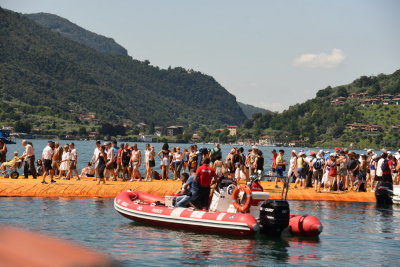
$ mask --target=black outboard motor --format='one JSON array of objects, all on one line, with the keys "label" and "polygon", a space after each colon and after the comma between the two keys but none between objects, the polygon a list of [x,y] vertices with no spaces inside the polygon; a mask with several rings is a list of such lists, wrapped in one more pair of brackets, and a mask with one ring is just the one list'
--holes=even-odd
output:
[{"label": "black outboard motor", "polygon": [[381,181],[377,183],[376,190],[375,189],[376,204],[379,206],[385,206],[392,205],[393,203],[393,184],[389,182],[383,181]]},{"label": "black outboard motor", "polygon": [[289,203],[285,200],[268,200],[263,202],[260,208],[260,218],[261,232],[267,235],[272,236],[280,236],[282,231],[289,226],[290,212]]}]

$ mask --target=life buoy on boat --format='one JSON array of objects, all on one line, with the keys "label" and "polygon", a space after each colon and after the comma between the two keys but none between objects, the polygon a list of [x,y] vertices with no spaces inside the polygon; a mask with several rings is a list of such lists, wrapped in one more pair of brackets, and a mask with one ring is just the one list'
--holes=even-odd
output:
[{"label": "life buoy on boat", "polygon": [[[244,185],[238,185],[233,192],[232,197],[234,207],[240,212],[247,212],[250,207],[252,200],[252,195],[251,190],[248,186]],[[240,191],[244,191],[244,192],[246,196],[246,202],[243,204],[239,204],[237,201],[238,196],[240,192]]]}]

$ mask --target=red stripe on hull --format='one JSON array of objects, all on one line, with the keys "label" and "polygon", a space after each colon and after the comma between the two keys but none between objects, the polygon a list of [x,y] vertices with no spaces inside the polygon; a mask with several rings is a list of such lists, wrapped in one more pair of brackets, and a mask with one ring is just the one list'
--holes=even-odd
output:
[{"label": "red stripe on hull", "polygon": [[125,214],[118,211],[121,215],[133,221],[142,223],[150,225],[159,226],[168,228],[188,230],[199,232],[203,232],[215,234],[229,235],[240,236],[251,236],[255,234],[255,232],[251,230],[247,231],[240,230],[234,229],[218,228],[205,226],[186,224],[176,223],[170,222],[158,221],[151,219],[147,219],[138,217],[131,215]]}]

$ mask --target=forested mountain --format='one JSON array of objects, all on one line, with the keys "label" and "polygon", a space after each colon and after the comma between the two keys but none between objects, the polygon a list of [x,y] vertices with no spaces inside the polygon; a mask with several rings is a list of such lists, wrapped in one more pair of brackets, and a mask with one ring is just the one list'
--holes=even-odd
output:
[{"label": "forested mountain", "polygon": [[42,116],[54,116],[70,120],[76,120],[79,113],[95,112],[98,119],[114,122],[147,122],[165,126],[172,124],[221,126],[225,124],[240,124],[245,120],[245,116],[236,102],[236,98],[224,89],[214,78],[195,71],[178,68],[160,69],[151,65],[148,61],[141,62],[128,56],[106,54],[80,44],[35,23],[23,15],[0,8],[0,116],[2,121],[14,121],[30,114],[38,114]]},{"label": "forested mountain", "polygon": [[117,43],[111,38],[105,37],[92,32],[82,28],[66,19],[53,14],[45,13],[36,13],[32,14],[25,14],[25,16],[39,24],[53,31],[58,32],[68,39],[78,42],[102,52],[110,54],[116,54],[127,55],[127,50],[123,47]]},{"label": "forested mountain", "polygon": [[363,148],[368,147],[400,147],[400,69],[389,75],[382,74],[375,76],[362,76],[349,84],[332,88],[330,86],[317,92],[316,97],[301,104],[297,104],[281,113],[269,113],[246,120],[243,126],[249,134],[258,135],[268,134],[275,135],[277,140],[287,142],[291,140],[302,140],[311,145],[332,146],[343,145]]},{"label": "forested mountain", "polygon": [[238,103],[239,105],[246,116],[248,118],[250,118],[254,115],[253,114],[259,113],[261,114],[270,113],[271,111],[261,108],[253,106],[253,105],[246,104],[239,102]]}]

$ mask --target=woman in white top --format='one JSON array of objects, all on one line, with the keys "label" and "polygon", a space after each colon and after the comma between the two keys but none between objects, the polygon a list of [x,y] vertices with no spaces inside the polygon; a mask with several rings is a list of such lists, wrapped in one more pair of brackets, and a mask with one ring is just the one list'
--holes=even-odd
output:
[{"label": "woman in white top", "polygon": [[176,149],[174,153],[173,154],[173,162],[174,178],[175,180],[179,180],[183,162],[183,154],[180,149],[180,147],[176,147]]},{"label": "woman in white top", "polygon": [[294,181],[296,180],[298,176],[297,165],[297,154],[295,150],[292,150],[291,155],[290,163],[288,172],[288,176],[289,180],[293,175],[294,177]]},{"label": "woman in white top", "polygon": [[[63,155],[62,153],[62,158],[60,166],[60,176],[65,176],[68,170],[69,170],[70,164],[70,156],[71,158],[69,147],[70,146],[66,145],[64,147]],[[62,178],[65,179],[70,179],[68,178]]]}]

